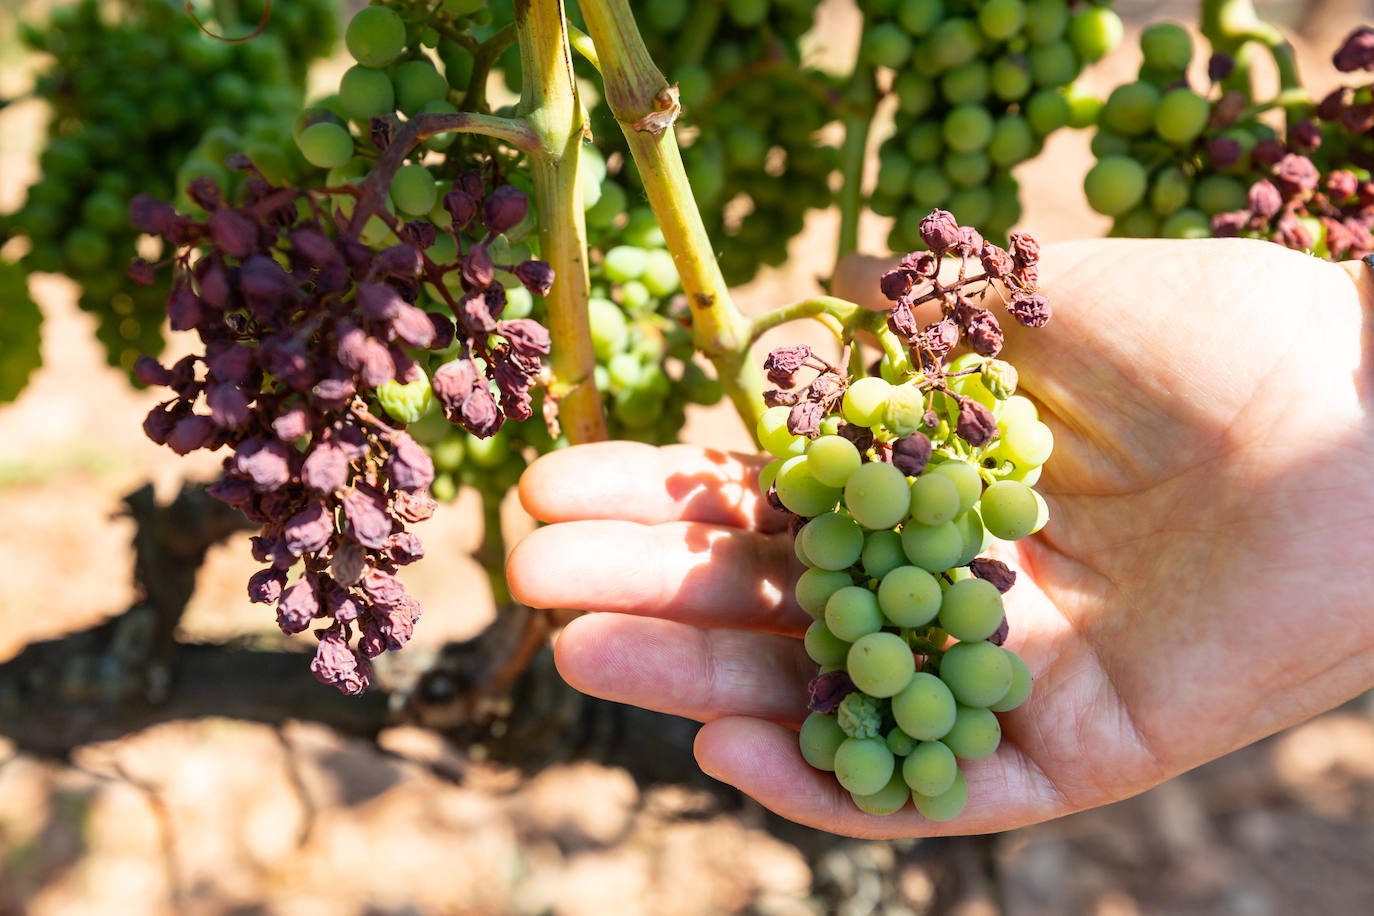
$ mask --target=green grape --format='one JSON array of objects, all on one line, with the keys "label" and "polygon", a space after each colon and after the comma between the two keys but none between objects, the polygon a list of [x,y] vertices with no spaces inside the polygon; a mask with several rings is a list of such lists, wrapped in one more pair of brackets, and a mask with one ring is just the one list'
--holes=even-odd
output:
[{"label": "green grape", "polygon": [[[940,626],[964,646],[992,645],[975,641],[988,639],[999,628],[1004,618],[1003,600],[997,588],[985,580],[977,578],[968,578],[953,583],[944,593],[939,612]],[[989,705],[972,701],[955,688],[955,694],[961,701],[975,705]],[[996,702],[1000,695],[987,702]]]},{"label": "green grape", "polygon": [[376,389],[376,396],[383,409],[394,419],[404,423],[414,423],[429,410],[433,402],[433,395],[429,379],[421,370],[418,378],[406,384],[392,379]]},{"label": "green grape", "polygon": [[588,303],[588,318],[594,350],[599,361],[606,363],[617,353],[625,349],[629,340],[629,329],[622,311],[612,301],[599,297],[592,297]]},{"label": "green grape", "polygon": [[841,667],[845,664],[849,647],[849,642],[841,639],[829,630],[823,619],[816,619],[807,629],[804,636],[804,648],[810,658],[818,665]]},{"label": "green grape", "polygon": [[619,245],[608,250],[604,255],[603,270],[606,277],[610,282],[619,284],[638,279],[643,274],[646,262],[646,251],[627,245]]},{"label": "green grape", "polygon": [[1044,137],[1068,123],[1070,112],[1069,104],[1062,93],[1052,88],[1045,88],[1035,92],[1026,102],[1025,117],[1035,132]]},{"label": "green grape", "polygon": [[1158,216],[1169,216],[1187,204],[1192,192],[1192,182],[1182,169],[1176,166],[1160,170],[1155,174],[1150,190],[1150,205]]},{"label": "green grape", "polygon": [[426,215],[438,201],[438,192],[433,175],[426,166],[416,163],[401,166],[393,177],[390,188],[391,199],[398,212],[413,216]]},{"label": "green grape", "polygon": [[837,721],[842,731],[850,738],[875,738],[881,734],[882,720],[882,710],[878,699],[853,690],[843,698],[837,710]]},{"label": "green grape", "polygon": [[1082,129],[1097,123],[1104,103],[1092,93],[1077,83],[1071,83],[1060,90],[1069,107],[1068,126],[1077,129]]},{"label": "green grape", "polygon": [[857,522],[869,529],[892,528],[906,517],[911,502],[910,491],[905,475],[891,464],[872,462],[862,465],[850,474],[843,491],[846,506]]},{"label": "green grape", "polygon": [[922,121],[909,129],[902,141],[904,150],[914,163],[923,163],[938,160],[944,149],[941,123],[933,121]]},{"label": "green grape", "polygon": [[878,606],[889,622],[900,627],[921,627],[933,621],[940,610],[942,594],[939,582],[928,571],[909,565],[901,565],[890,570],[881,579],[877,592]]},{"label": "green grape", "polygon": [[993,165],[1006,169],[1032,157],[1036,148],[1036,141],[1034,132],[1026,118],[1009,114],[998,118],[995,124],[993,134],[988,146],[988,158]]},{"label": "green grape", "polygon": [[449,87],[446,79],[427,58],[403,62],[396,67],[393,78],[397,106],[404,114],[413,115],[417,113],[428,103],[446,99]]},{"label": "green grape", "polygon": [[1180,146],[1191,144],[1206,129],[1211,113],[1211,102],[1187,88],[1178,88],[1169,91],[1163,95],[1154,113],[1154,132],[1170,143]]},{"label": "green grape", "polygon": [[981,60],[975,60],[968,63],[952,68],[943,74],[940,79],[941,94],[950,105],[974,104],[982,103],[990,93],[990,75],[988,66]]},{"label": "green grape", "polygon": [[1012,668],[1012,680],[1011,685],[1006,694],[998,701],[988,708],[995,712],[1007,712],[1019,707],[1028,697],[1031,689],[1033,678],[1028,666],[1020,656],[1009,650],[1003,649]]},{"label": "green grape", "polygon": [[1023,33],[1028,40],[1034,44],[1042,44],[1059,39],[1064,33],[1068,25],[1069,17],[1068,5],[1063,0],[1028,0],[1026,7],[1026,18]]},{"label": "green grape", "polygon": [[745,124],[736,124],[726,128],[723,135],[727,159],[733,165],[745,170],[755,170],[761,168],[766,157],[769,145],[767,139],[761,131],[755,127]]},{"label": "green grape", "polygon": [[884,740],[877,738],[847,738],[834,753],[834,771],[837,779],[844,788],[857,795],[871,795],[880,791],[887,785],[895,770],[895,759],[888,749]]},{"label": "green grape", "polygon": [[853,642],[847,655],[846,669],[857,688],[872,697],[883,698],[897,694],[908,684],[915,673],[914,653],[901,636],[885,632],[873,632],[860,637]]},{"label": "green grape", "polygon": [[600,194],[595,202],[584,201],[587,224],[589,228],[602,229],[611,227],[619,216],[625,209],[627,201],[626,193],[620,185],[611,180],[600,184]]},{"label": "green grape", "polygon": [[768,0],[727,0],[726,7],[732,19],[739,25],[746,28],[751,28],[757,26],[763,22],[767,15],[769,6]]},{"label": "green grape", "polygon": [[1108,52],[1120,42],[1124,32],[1123,24],[1119,16],[1111,8],[1099,6],[1088,6],[1072,16],[1068,24],[1068,37],[1079,58],[1085,62],[1092,63],[1102,59]]},{"label": "green grape", "polygon": [[955,518],[961,503],[960,493],[954,482],[945,476],[932,474],[922,474],[911,482],[910,515],[921,525],[932,526],[942,524]]},{"label": "green grape", "polygon": [[964,552],[965,544],[961,532],[952,521],[936,526],[926,526],[909,522],[902,528],[902,548],[912,564],[932,573],[939,573],[951,568]]},{"label": "green grape", "polygon": [[406,41],[406,26],[400,15],[389,7],[381,6],[368,6],[356,13],[346,27],[344,39],[348,51],[360,64],[376,68],[386,67],[403,53]]},{"label": "green grape", "polygon": [[986,0],[977,11],[978,23],[984,34],[991,39],[998,41],[1004,41],[1013,37],[1021,31],[1026,21],[1026,8],[1022,0]]},{"label": "green grape", "polygon": [[677,66],[673,71],[673,80],[678,84],[680,101],[686,109],[706,102],[710,96],[714,82],[710,70],[698,64],[688,63]]},{"label": "green grape", "polygon": [[931,209],[944,204],[953,192],[953,186],[946,178],[941,167],[937,165],[926,165],[915,170],[910,190],[912,198],[922,212],[915,215],[918,219]]},{"label": "green grape", "polygon": [[994,96],[1003,101],[1010,102],[1018,101],[1029,94],[1033,86],[1029,64],[1024,56],[1012,54],[998,58],[991,66],[989,77],[990,90]]},{"label": "green grape", "polygon": [[992,115],[980,105],[966,104],[954,107],[945,118],[943,125],[943,134],[946,144],[949,148],[958,152],[972,152],[984,149],[992,138],[994,127]]},{"label": "green grape", "polygon": [[[642,207],[631,211],[626,225],[621,234],[623,243],[642,249],[659,249],[664,247],[666,243],[664,236],[656,218],[650,209]],[[602,164],[603,173],[598,182],[604,179],[604,163]]]},{"label": "green grape", "polygon": [[802,755],[808,764],[817,769],[828,772],[834,771],[836,751],[848,737],[839,726],[835,716],[811,712],[803,721],[799,736],[799,744]]},{"label": "green grape", "polygon": [[825,626],[834,636],[851,643],[861,637],[881,630],[883,623],[876,596],[868,589],[860,586],[848,586],[835,591],[827,601],[824,614]]},{"label": "green grape", "polygon": [[1125,156],[1108,156],[1099,160],[1089,171],[1084,181],[1084,188],[1088,202],[1093,209],[1105,215],[1118,216],[1130,210],[1143,199],[1147,189],[1148,175],[1141,164]]},{"label": "green grape", "polygon": [[1037,421],[1039,417],[1038,410],[1032,400],[1020,394],[1011,397],[1004,401],[999,403],[995,409],[995,415],[1000,427],[1018,425]]},{"label": "green grape", "polygon": [[909,436],[921,427],[926,407],[925,396],[920,389],[912,385],[898,384],[889,389],[889,396],[884,409],[883,423],[892,434],[898,437]]},{"label": "green grape", "polygon": [[866,30],[861,39],[859,54],[861,59],[873,65],[885,67],[896,70],[901,68],[912,54],[912,39],[896,24],[883,22],[873,26]]},{"label": "green grape", "polygon": [[1079,63],[1073,48],[1067,41],[1057,41],[1046,44],[1034,46],[1026,53],[1033,81],[1037,86],[1048,87],[1056,87],[1069,84],[1079,72]]},{"label": "green grape", "polygon": [[1122,156],[1130,159],[1132,152],[1132,145],[1130,139],[1100,127],[1095,131],[1090,143],[1090,150],[1093,156],[1100,160],[1109,156]]},{"label": "green grape", "polygon": [[957,708],[952,727],[941,739],[951,750],[958,759],[975,760],[989,756],[996,751],[1001,739],[1001,727],[996,715],[986,708],[959,704]]},{"label": "green grape", "polygon": [[850,440],[837,435],[823,435],[811,441],[806,450],[809,468],[818,481],[827,486],[843,487],[853,472],[858,469],[862,462],[858,450]]},{"label": "green grape", "polygon": [[939,796],[953,786],[959,773],[957,760],[948,746],[939,741],[924,741],[919,743],[906,755],[901,768],[901,774],[905,783],[911,791],[924,796]]},{"label": "green grape", "polygon": [[94,272],[105,266],[110,259],[110,246],[104,234],[89,226],[78,226],[69,232],[63,246],[63,255],[66,261],[79,272]]},{"label": "green grape", "polygon": [[653,31],[667,33],[674,32],[681,28],[692,8],[692,4],[687,0],[656,0],[655,3],[645,5],[642,14],[644,27]]},{"label": "green grape", "polygon": [[352,136],[343,126],[327,121],[322,121],[308,127],[301,131],[298,141],[298,146],[303,156],[310,164],[322,168],[332,168],[344,165],[353,157],[354,148]]},{"label": "green grape", "polygon": [[906,32],[915,36],[925,35],[941,21],[945,13],[943,0],[898,0],[895,11],[897,20]]},{"label": "green grape", "polygon": [[976,23],[969,19],[959,18],[945,18],[935,25],[926,42],[930,52],[929,65],[942,72],[967,63],[977,58],[983,46],[983,36]]},{"label": "green grape", "polygon": [[[982,151],[961,153],[952,152],[943,160],[943,168],[950,181],[958,189],[955,193],[972,189],[985,183],[991,174],[992,164],[987,154]],[[981,225],[986,217],[977,218],[959,212],[951,205],[950,209],[967,225]],[[989,199],[982,209],[990,209]],[[979,186],[978,190],[985,190]]]},{"label": "green grape", "polygon": [[533,295],[522,285],[517,284],[506,288],[507,301],[502,313],[502,318],[508,320],[527,317],[533,312]]},{"label": "green grape", "polygon": [[676,292],[680,287],[680,280],[676,265],[670,253],[662,248],[647,250],[645,269],[641,279],[652,295],[664,299]]},{"label": "green grape", "polygon": [[848,572],[828,570],[816,568],[809,568],[802,573],[795,588],[795,596],[800,607],[814,618],[820,619],[824,615],[825,606],[831,595],[840,589],[854,584]]},{"label": "green grape", "polygon": [[450,473],[458,471],[462,466],[466,452],[465,440],[461,436],[453,435],[445,437],[429,448],[430,454],[437,471],[444,473]]},{"label": "green grape", "polygon": [[[977,641],[977,643],[957,643],[951,645],[940,660],[940,678],[962,706],[990,706],[1004,698],[1011,687],[1011,661],[999,645]],[[975,577],[954,583],[961,586],[967,582],[983,582]],[[942,607],[939,621],[943,625],[945,617]],[[1002,618],[999,601],[998,622]]]},{"label": "green grape", "polygon": [[804,517],[812,517],[834,509],[843,491],[838,488],[828,487],[816,480],[809,470],[807,456],[800,455],[785,459],[775,482],[778,498],[788,510]]},{"label": "green grape", "polygon": [[891,701],[891,711],[897,725],[910,736],[923,741],[936,740],[944,737],[955,724],[957,707],[954,697],[945,683],[935,676],[926,672],[916,672],[910,681]]},{"label": "green grape", "polygon": [[[955,515],[963,515],[977,502],[982,492],[982,481],[977,467],[966,461],[956,459],[939,463],[928,468],[925,473],[937,475],[947,478],[955,485],[959,501]],[[1018,396],[1014,396],[1002,403],[1004,412],[1007,404]],[[1004,423],[1003,416],[1000,412],[997,418],[1000,426]],[[1028,399],[1021,397],[1022,403],[1031,404]]]},{"label": "green grape", "polygon": [[1019,465],[1034,466],[1044,465],[1052,452],[1054,441],[1052,430],[1045,424],[1037,420],[1032,422],[1012,423],[1001,426],[1001,433],[995,451]]},{"label": "green grape", "polygon": [[846,569],[858,561],[864,542],[864,532],[853,519],[836,512],[830,512],[817,516],[809,521],[798,534],[798,539],[804,542],[804,550],[812,565],[821,569],[837,571]]},{"label": "green grape", "polygon": [[778,472],[784,460],[777,457],[765,464],[760,470],[758,484],[760,494],[766,494],[775,481]]},{"label": "green grape", "polygon": [[927,819],[936,822],[946,822],[958,816],[966,805],[968,789],[966,780],[962,772],[957,772],[954,781],[950,788],[936,796],[927,796],[912,792],[912,801],[917,810]]},{"label": "green grape", "polygon": [[1108,97],[1101,112],[1101,125],[1118,134],[1129,136],[1138,136],[1153,131],[1155,113],[1160,103],[1161,97],[1159,89],[1149,83],[1138,81],[1117,86]]},{"label": "green grape", "polygon": [[907,70],[898,74],[894,81],[892,89],[898,100],[898,110],[907,117],[914,118],[930,110],[936,101],[937,94],[936,83],[913,70]]},{"label": "green grape", "polygon": [[1025,537],[1033,531],[1038,511],[1034,491],[1024,484],[1009,480],[1000,480],[990,485],[983,493],[980,512],[984,525],[995,537],[1010,541]]},{"label": "green grape", "polygon": [[1150,209],[1144,206],[1138,206],[1115,218],[1108,233],[1110,237],[1153,238],[1160,236],[1160,221],[1157,215]]},{"label": "green grape", "polygon": [[446,473],[438,473],[431,485],[430,492],[436,501],[446,503],[452,502],[458,496],[458,484],[453,475]]},{"label": "green grape", "polygon": [[889,148],[880,154],[878,175],[874,193],[896,197],[901,195],[909,182],[913,167],[912,162],[898,151]]},{"label": "green grape", "polygon": [[910,792],[900,772],[895,771],[886,785],[875,793],[867,794],[851,793],[851,797],[858,808],[865,813],[877,816],[885,816],[895,813],[905,806],[910,796]]},{"label": "green grape", "polygon": [[1159,233],[1163,238],[1194,239],[1211,237],[1212,233],[1211,221],[1207,214],[1194,208],[1184,208],[1171,215],[1160,228]]},{"label": "green grape", "polygon": [[802,455],[806,452],[806,438],[792,433],[788,429],[787,423],[791,408],[785,405],[778,405],[766,409],[760,417],[756,425],[756,437],[765,450],[779,458],[789,458]]},{"label": "green grape", "polygon": [[1152,70],[1180,74],[1186,71],[1191,61],[1193,49],[1192,40],[1188,32],[1183,26],[1170,22],[1162,22],[1150,25],[1143,30],[1140,37],[1140,46],[1143,58],[1144,66]]},{"label": "green grape", "polygon": [[[881,580],[896,568],[906,565],[907,561],[901,547],[901,537],[896,531],[885,530],[867,532],[860,560],[865,574],[871,578]],[[879,590],[880,606],[883,599]]]},{"label": "green grape", "polygon": [[884,737],[889,750],[897,757],[905,757],[913,751],[918,743],[915,739],[908,735],[898,727],[894,725]]},{"label": "green grape", "polygon": [[990,543],[990,538],[977,511],[970,511],[956,518],[954,522],[963,540],[963,551],[953,565],[960,567],[965,566],[986,550]]},{"label": "green grape", "polygon": [[1209,217],[1219,213],[1242,209],[1247,206],[1247,186],[1235,177],[1213,174],[1204,176],[1195,184],[1193,199],[1198,209]]}]

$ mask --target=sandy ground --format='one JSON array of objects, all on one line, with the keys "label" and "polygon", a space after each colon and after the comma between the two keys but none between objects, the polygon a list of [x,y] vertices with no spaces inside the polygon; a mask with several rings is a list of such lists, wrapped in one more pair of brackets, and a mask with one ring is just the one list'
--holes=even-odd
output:
[{"label": "sandy ground", "polygon": [[[974,843],[859,843],[781,831],[759,808],[694,787],[639,784],[620,768],[576,761],[528,775],[479,761],[418,728],[391,728],[377,743],[353,740],[306,721],[274,727],[222,718],[173,722],[79,749],[66,761],[45,760],[0,741],[0,916],[95,914],[632,914],[791,913],[1250,914],[1369,912],[1374,890],[1374,712],[1366,698],[1117,805]],[[163,496],[214,471],[214,458],[179,460],[144,440],[138,425],[153,396],[134,392],[102,361],[69,282],[44,276],[33,289],[45,310],[44,366],[19,402],[0,409],[0,548],[7,594],[0,615],[0,660],[32,641],[78,629],[126,608],[132,600],[130,522],[119,514],[121,495],[150,480]],[[424,527],[429,554],[411,584],[428,610],[417,638],[433,644],[475,633],[493,614],[490,595],[469,553],[478,541],[472,503],[465,497]],[[1022,176],[1030,190],[1025,225],[1046,241],[1100,234],[1104,224],[1083,205],[1076,181],[1088,165],[1085,136],[1061,132]],[[270,616],[248,604],[241,584],[254,567],[241,536],[211,552],[185,624],[186,635],[210,641],[274,629]],[[38,112],[19,107],[0,122],[0,209],[11,207],[31,174]],[[809,294],[812,278],[801,268],[767,272],[739,295],[750,312]],[[693,415],[689,440],[743,448],[748,441],[731,415],[717,409]],[[833,247],[833,224],[821,216],[797,245],[797,263],[821,263]],[[1129,48],[1092,77],[1104,86],[1133,66]],[[873,248],[882,237],[876,224],[865,235]]]}]

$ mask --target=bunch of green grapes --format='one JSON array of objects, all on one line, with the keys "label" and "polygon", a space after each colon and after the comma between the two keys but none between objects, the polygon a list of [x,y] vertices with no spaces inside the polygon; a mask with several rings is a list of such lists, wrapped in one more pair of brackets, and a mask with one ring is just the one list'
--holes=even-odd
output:
[{"label": "bunch of green grapes", "polygon": [[[41,179],[29,188],[21,209],[0,219],[0,235],[25,235],[31,246],[22,263],[28,270],[64,273],[82,285],[81,307],[98,317],[97,332],[111,364],[130,370],[139,354],[161,352],[166,288],[161,284],[140,287],[125,276],[126,266],[136,257],[138,233],[127,223],[128,201],[141,192],[167,200],[176,189],[168,183],[202,174],[228,178],[223,162],[201,157],[183,170],[183,159],[200,138],[217,126],[237,129],[253,123],[288,124],[299,108],[305,67],[330,48],[335,33],[333,0],[312,0],[276,6],[262,34],[239,45],[209,37],[174,0],[81,1],[53,9],[48,27],[26,26],[21,33],[26,46],[49,57],[37,79],[33,93],[52,108],[48,140],[40,155]],[[243,4],[240,19],[211,19],[206,11],[207,27],[237,35],[251,31],[263,10],[260,0]]]},{"label": "bunch of green grapes", "polygon": [[861,0],[866,25],[859,51],[861,62],[893,72],[891,90],[896,99],[895,132],[880,148],[880,167],[869,205],[878,214],[897,218],[888,240],[891,249],[904,252],[920,245],[919,220],[935,206],[949,210],[962,222],[977,224],[993,237],[1003,237],[1020,217],[1019,189],[1011,169],[1039,153],[1046,136],[1064,126],[1084,127],[1091,124],[1098,104],[1073,84],[1085,65],[1101,59],[1120,39],[1123,25],[1109,3],[1073,3],[1063,0]]},{"label": "bunch of green grapes", "polygon": [[[1114,219],[1111,234],[1132,237],[1198,238],[1210,236],[1213,216],[1245,207],[1248,187],[1261,176],[1263,150],[1275,141],[1275,129],[1245,110],[1251,101],[1241,92],[1223,90],[1224,66],[1212,68],[1213,83],[1204,93],[1189,86],[1187,71],[1194,56],[1193,38],[1182,25],[1165,22],[1148,26],[1140,36],[1142,63],[1137,79],[1114,88],[1102,106],[1091,148],[1097,161],[1085,178],[1084,189],[1091,208]],[[1251,155],[1259,146],[1261,161]]]},{"label": "bunch of green grapes", "polygon": [[[826,418],[816,438],[790,434],[787,407],[771,407],[759,422],[759,439],[775,458],[761,473],[760,487],[807,522],[797,532],[795,550],[807,568],[796,585],[797,603],[815,618],[805,636],[806,651],[821,669],[812,691],[825,696],[801,726],[800,745],[807,762],[832,772],[862,810],[876,815],[896,812],[910,799],[925,817],[947,821],[963,808],[968,790],[957,762],[984,758],[997,750],[1001,732],[996,714],[1018,707],[1030,693],[1031,675],[1024,661],[1001,645],[1007,631],[1002,596],[1011,575],[1001,564],[980,558],[996,540],[1013,541],[1039,531],[1049,518],[1045,501],[1031,488],[1054,444],[1033,403],[977,371],[997,361],[970,355],[950,365],[952,394],[922,391],[910,383],[895,385],[875,376],[854,380],[843,396],[840,415]],[[911,476],[886,459],[912,431],[913,405],[917,417],[932,409],[939,419],[925,468]],[[991,409],[1001,434],[988,445],[973,448],[954,434],[959,412],[956,398],[973,398]],[[871,432],[855,445],[857,429]]]}]

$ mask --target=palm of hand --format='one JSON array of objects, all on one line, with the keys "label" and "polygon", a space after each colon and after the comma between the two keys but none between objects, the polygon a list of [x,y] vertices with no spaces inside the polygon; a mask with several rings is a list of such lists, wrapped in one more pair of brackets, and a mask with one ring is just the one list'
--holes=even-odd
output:
[{"label": "palm of hand", "polygon": [[[1371,666],[1358,662],[1372,628],[1359,626],[1366,584],[1350,575],[1362,532],[1373,528],[1374,459],[1365,444],[1353,377],[1361,361],[1359,305],[1350,282],[1335,269],[1264,244],[1096,242],[1046,253],[1055,319],[1038,332],[1009,327],[1007,352],[1056,434],[1056,451],[1040,487],[1052,504],[1052,523],[1041,536],[1020,544],[1013,559],[1024,573],[1008,597],[1014,647],[1038,677],[1031,700],[1005,719],[1005,746],[992,758],[968,764],[970,807],[938,833],[1000,830],[1119,799],[1347,698],[1374,682]],[[559,668],[581,690],[706,721],[696,747],[702,767],[794,820],[838,832],[874,837],[938,832],[910,810],[884,819],[860,814],[831,777],[802,763],[792,731],[804,713],[804,684],[813,669],[795,638],[809,619],[788,600],[791,547],[766,529],[746,482],[753,469],[724,456],[611,445],[545,457],[522,482],[522,497],[538,518],[568,523],[540,530],[511,556],[511,584],[518,597],[538,606],[573,606],[608,612],[578,619],[559,639]],[[1322,581],[1322,608],[1303,600]],[[593,469],[618,462],[618,477]]]}]

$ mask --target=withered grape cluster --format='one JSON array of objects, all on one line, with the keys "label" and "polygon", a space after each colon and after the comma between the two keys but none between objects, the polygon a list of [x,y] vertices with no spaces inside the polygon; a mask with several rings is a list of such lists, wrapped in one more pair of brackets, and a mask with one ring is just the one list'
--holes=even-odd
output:
[{"label": "withered grape cluster", "polygon": [[[759,441],[776,457],[761,473],[760,486],[774,506],[794,515],[795,551],[806,567],[795,588],[798,604],[815,618],[805,636],[806,651],[821,668],[810,686],[810,713],[800,730],[800,751],[811,765],[834,774],[863,812],[889,815],[911,802],[929,820],[949,820],[964,808],[968,789],[958,763],[994,754],[1002,735],[996,713],[1017,708],[1029,695],[1032,677],[1026,662],[1003,646],[1009,631],[1002,595],[1014,584],[1015,572],[986,553],[995,541],[1014,541],[1040,530],[1049,518],[1046,503],[1032,488],[1054,442],[1031,401],[1016,394],[1017,372],[997,356],[1003,341],[999,322],[984,302],[998,298],[1015,321],[1037,328],[1050,318],[1049,304],[1035,290],[1039,248],[1030,236],[1013,232],[1009,250],[991,244],[944,212],[935,210],[918,228],[928,252],[910,255],[880,280],[889,301],[888,328],[908,351],[900,365],[887,358],[882,377],[848,378],[803,346],[775,349],[764,364],[775,389],[758,427]],[[939,303],[940,316],[921,325],[912,309],[927,302]],[[817,372],[804,386],[799,377],[806,369]]]},{"label": "withered grape cluster", "polygon": [[[210,178],[196,179],[187,192],[207,216],[198,220],[148,197],[134,198],[130,220],[175,251],[167,310],[173,330],[195,330],[205,349],[166,367],[146,356],[135,367],[142,382],[170,387],[175,395],[152,410],[143,424],[148,437],[180,454],[228,446],[232,451],[210,492],[263,527],[253,541],[254,558],[268,565],[248,581],[252,601],[276,605],[278,625],[288,635],[303,632],[319,619],[319,645],[311,669],[319,681],[356,694],[370,683],[370,659],[407,643],[421,609],[396,577],[397,569],[422,557],[422,542],[406,527],[434,513],[432,458],[404,429],[432,395],[448,417],[481,438],[494,434],[506,416],[528,417],[531,386],[550,347],[546,330],[530,319],[501,320],[505,300],[495,270],[511,271],[530,289],[543,295],[553,280],[549,265],[533,260],[497,268],[488,244],[525,215],[525,195],[506,185],[487,191],[477,175],[465,175],[444,198],[455,234],[485,226],[482,243],[445,247],[454,256],[435,262],[437,230],[429,221],[394,226],[399,242],[379,251],[362,243],[330,193],[273,187],[240,156],[233,163],[248,172],[245,203],[231,207]],[[442,289],[453,316],[427,311],[415,305],[423,284]],[[433,391],[420,360],[428,350],[450,358],[434,372]],[[155,266],[136,261],[130,273],[143,282],[152,281]],[[355,187],[341,192],[366,200]]]}]

